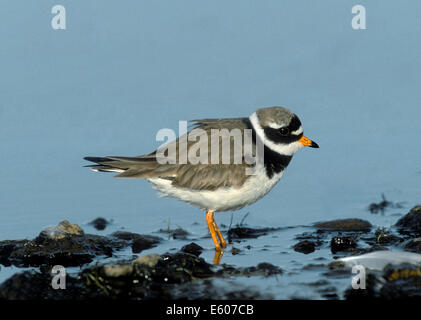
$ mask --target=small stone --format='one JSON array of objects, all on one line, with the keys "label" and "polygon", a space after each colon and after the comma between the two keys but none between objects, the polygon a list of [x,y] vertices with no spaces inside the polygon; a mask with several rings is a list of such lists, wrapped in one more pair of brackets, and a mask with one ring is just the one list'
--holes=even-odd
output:
[{"label": "small stone", "polygon": [[335,253],[340,251],[344,251],[348,250],[352,248],[356,248],[357,245],[353,237],[349,236],[344,236],[342,237],[333,237],[330,244],[332,253]]},{"label": "small stone", "polygon": [[257,266],[257,270],[264,273],[265,276],[268,276],[277,274],[281,274],[283,273],[282,269],[269,263],[263,262],[264,263],[259,263]]},{"label": "small stone", "polygon": [[232,255],[236,255],[240,253],[240,249],[236,248],[237,247],[232,247],[231,251]]},{"label": "small stone", "polygon": [[149,254],[141,257],[139,257],[132,261],[133,264],[141,265],[145,265],[151,268],[154,268],[161,258],[159,255],[155,254]]},{"label": "small stone", "polygon": [[67,234],[72,235],[83,235],[84,233],[81,227],[76,224],[70,224],[69,221],[65,220],[61,222],[60,222],[58,226],[58,229],[61,230]]},{"label": "small stone", "polygon": [[127,264],[122,264],[124,265],[105,266],[103,269],[104,273],[107,277],[113,277],[115,278],[119,277],[126,276],[130,275],[133,271],[133,267],[132,266]]},{"label": "small stone", "polygon": [[260,236],[265,235],[270,232],[275,231],[280,229],[278,228],[259,228],[237,227],[233,227],[235,228],[230,228],[228,231],[228,241],[231,242],[231,239],[240,239],[253,238],[257,238]]},{"label": "small stone", "polygon": [[401,239],[395,235],[394,235],[389,232],[391,231],[384,228],[379,228],[375,231],[376,243],[381,244],[389,244],[402,241],[401,240]]},{"label": "small stone", "polygon": [[104,230],[109,223],[105,218],[99,217],[89,223],[91,226],[92,224],[94,228],[98,230]]},{"label": "small stone", "polygon": [[314,223],[314,227],[324,231],[357,231],[367,232],[371,230],[372,226],[368,221],[360,219],[354,218],[349,219],[341,219],[323,222]]},{"label": "small stone", "polygon": [[293,247],[296,252],[300,252],[306,254],[307,254],[311,253],[315,251],[315,243],[311,241],[305,240],[303,241],[301,241],[294,245],[294,247]]},{"label": "small stone", "polygon": [[149,249],[156,246],[162,239],[158,237],[154,236],[146,235],[142,235],[135,233],[123,231],[117,231],[112,234],[112,236],[122,240],[131,241],[131,245],[133,253],[138,253],[144,250]]},{"label": "small stone", "polygon": [[84,234],[83,229],[79,226],[76,224],[70,224],[69,221],[65,220],[61,222],[56,226],[51,226],[44,228],[41,232],[39,236],[41,238],[47,238],[53,240],[59,240],[64,238],[68,236],[83,236]]},{"label": "small stone", "polygon": [[199,257],[203,250],[203,248],[195,243],[194,244],[193,242],[189,244],[184,246],[181,248],[181,252],[189,253]]}]

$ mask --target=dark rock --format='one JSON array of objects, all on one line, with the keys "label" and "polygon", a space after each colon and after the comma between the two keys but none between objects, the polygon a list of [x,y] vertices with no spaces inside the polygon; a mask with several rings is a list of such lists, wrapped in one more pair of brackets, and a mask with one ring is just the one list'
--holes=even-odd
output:
[{"label": "dark rock", "polygon": [[15,300],[49,300],[78,299],[82,299],[85,297],[84,288],[75,278],[67,276],[66,279],[66,289],[53,289],[51,284],[53,275],[46,273],[42,273],[32,270],[17,273],[0,285],[0,299]]},{"label": "dark rock", "polygon": [[233,246],[231,250],[232,255],[236,255],[240,253],[241,252],[240,249],[237,248]]},{"label": "dark rock", "polygon": [[341,237],[333,237],[331,240],[330,245],[332,253],[335,253],[341,251],[346,251],[350,249],[358,247],[353,237],[351,236],[343,236]]},{"label": "dark rock", "polygon": [[[175,299],[176,288],[184,284],[211,277],[214,273],[211,269],[213,267],[202,259],[187,253],[176,253],[159,256],[153,254],[141,257],[131,261],[122,260],[89,267],[84,269],[75,277],[68,274],[66,278],[66,290],[53,290],[51,284],[52,276],[47,272],[26,271],[15,275],[0,285],[0,298],[25,300],[32,299],[152,299]],[[204,291],[202,295],[211,298]]]},{"label": "dark rock", "polygon": [[112,236],[123,240],[130,241],[130,243],[133,253],[139,253],[144,250],[149,249],[156,246],[156,245],[162,241],[163,240],[159,237],[147,235],[140,235],[140,234],[123,231],[117,231],[112,234]]},{"label": "dark rock", "polygon": [[191,243],[187,245],[186,245],[181,248],[181,252],[188,253],[192,254],[199,257],[203,250],[203,248],[195,243]]},{"label": "dark rock", "polygon": [[136,254],[141,252],[141,251],[149,249],[156,246],[161,240],[162,239],[157,239],[157,237],[146,235],[145,235],[141,237],[133,240],[131,245],[132,251],[132,252]]},{"label": "dark rock", "polygon": [[9,258],[12,253],[15,249],[17,247],[21,247],[28,241],[24,240],[6,240],[4,241],[0,241],[0,264],[4,265],[5,266],[9,266],[12,264],[9,260]]},{"label": "dark rock", "polygon": [[378,228],[375,232],[375,243],[382,244],[392,244],[397,243],[403,241],[403,239],[391,233],[391,231],[384,228]]},{"label": "dark rock", "polygon": [[256,268],[257,273],[262,274],[265,276],[269,276],[283,273],[282,269],[269,263],[262,262],[264,263],[259,263]]},{"label": "dark rock", "polygon": [[263,263],[259,264],[256,266],[236,268],[232,266],[224,265],[222,269],[217,272],[217,274],[224,277],[231,276],[258,276],[258,275],[267,277],[268,276],[277,275],[283,273],[282,269],[269,263]]},{"label": "dark rock", "polygon": [[[146,300],[151,299],[177,299],[181,298],[192,299],[218,299],[222,298],[249,299],[258,297],[263,298],[271,298],[271,296],[255,292],[246,287],[235,288],[231,286],[215,287],[213,282],[208,279],[216,277],[247,276],[269,276],[282,274],[282,269],[269,263],[261,263],[254,267],[238,268],[223,265],[218,272],[213,271],[214,266],[209,264],[203,259],[188,253],[180,252],[174,254],[165,254],[161,255],[151,254],[131,260],[122,260],[93,265],[85,268],[76,275],[69,273],[66,277],[66,290],[54,290],[51,285],[52,275],[49,268],[40,268],[41,272],[33,271],[27,271],[16,274],[0,285],[0,298],[25,300],[32,299],[138,299]],[[130,237],[126,234],[124,238]]]},{"label": "dark rock", "polygon": [[277,228],[259,228],[237,227],[233,227],[235,228],[230,228],[228,231],[228,242],[231,243],[233,239],[257,238],[260,236],[268,234],[268,233],[273,231],[280,230]]},{"label": "dark rock", "polygon": [[89,223],[91,226],[92,224],[94,228],[101,231],[102,230],[104,230],[110,222],[108,222],[105,218],[99,217]]},{"label": "dark rock", "polygon": [[174,254],[165,254],[161,256],[154,255],[150,255],[138,258],[131,262],[121,262],[114,265],[102,265],[90,268],[83,271],[80,276],[88,291],[91,291],[92,296],[99,296],[104,298],[157,299],[175,299],[172,295],[172,291],[174,287],[195,280],[207,278],[213,275],[212,266],[208,264],[202,259],[187,253],[178,253]]},{"label": "dark rock", "polygon": [[363,232],[367,232],[371,230],[372,226],[368,221],[354,218],[355,219],[342,219],[315,223],[313,226],[323,231],[350,231]]},{"label": "dark rock", "polygon": [[386,266],[383,273],[383,277],[388,282],[380,289],[380,294],[382,298],[392,299],[396,299],[412,297],[421,297],[421,267],[410,264],[404,263],[399,265],[392,265]]},{"label": "dark rock", "polygon": [[[293,247],[295,251],[305,253],[305,254],[313,252],[317,249],[319,249],[327,242],[330,235],[326,232],[319,230],[311,232],[305,232],[301,234],[295,236],[295,240],[301,240],[293,246],[295,247]],[[314,246],[314,250],[312,250],[313,244]]]},{"label": "dark rock", "polygon": [[293,247],[295,251],[307,254],[311,253],[315,251],[315,243],[311,241],[303,240],[294,245],[294,247]]},{"label": "dark rock", "polygon": [[421,268],[418,266],[406,263],[396,265],[389,265],[384,268],[383,272],[379,273],[369,272],[366,278],[366,290],[355,290],[350,288],[345,291],[345,299],[355,299],[378,298],[386,299],[390,300],[395,299],[403,299],[417,297],[421,297]]},{"label": "dark rock", "polygon": [[416,238],[411,240],[404,246],[405,250],[413,252],[421,253],[421,238]]},{"label": "dark rock", "polygon": [[366,273],[365,284],[365,288],[360,288],[356,289],[349,287],[344,293],[344,298],[348,300],[361,300],[368,301],[364,299],[371,298],[377,298],[379,297],[377,289],[382,286],[382,280],[378,276],[374,274],[369,272],[370,273]]},{"label": "dark rock", "polygon": [[51,265],[76,266],[91,262],[94,257],[103,255],[108,256],[112,256],[113,251],[121,249],[129,245],[126,241],[96,235],[84,234],[83,230],[77,225],[72,225],[68,221],[64,221],[55,227],[46,227],[34,240],[12,240],[0,241],[0,263],[6,266],[13,265],[20,267]]},{"label": "dark rock", "polygon": [[1,241],[0,246],[2,253],[0,261],[5,265],[13,265],[21,267],[47,265],[77,266],[91,262],[94,257],[102,255],[111,256],[114,250],[118,250],[128,245],[126,242],[114,240],[99,236],[86,234],[82,236],[68,236],[59,240],[53,240],[40,236],[33,240]]},{"label": "dark rock", "polygon": [[411,209],[409,213],[408,213],[403,217],[399,219],[395,225],[400,233],[405,234],[411,234],[413,233],[419,236],[421,236],[421,206],[415,206],[415,207]]}]

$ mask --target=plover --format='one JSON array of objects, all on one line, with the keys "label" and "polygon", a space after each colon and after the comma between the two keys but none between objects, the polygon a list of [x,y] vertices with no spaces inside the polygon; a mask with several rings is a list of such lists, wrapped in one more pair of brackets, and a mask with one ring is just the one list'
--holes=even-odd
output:
[{"label": "plover", "polygon": [[[226,243],[214,219],[214,212],[221,211],[236,210],[255,202],[267,194],[280,179],[295,153],[304,146],[315,148],[319,147],[316,143],[303,135],[303,128],[298,117],[288,109],[281,107],[260,108],[248,118],[234,118],[193,120],[194,127],[191,131],[166,145],[168,150],[175,150],[177,162],[173,163],[162,163],[162,154],[157,150],[149,154],[135,157],[110,156],[104,157],[86,157],[85,159],[97,164],[88,166],[95,171],[104,172],[119,172],[115,177],[143,178],[149,181],[164,196],[174,197],[205,210],[207,223],[216,251],[221,251],[221,247],[226,247]],[[245,148],[240,148],[240,161],[234,161],[236,150],[233,146],[235,142],[232,136],[228,136],[230,157],[229,162],[217,161],[212,160],[212,151],[219,151],[215,158],[221,160],[223,143],[218,139],[204,139],[205,149],[198,148],[198,139],[191,141],[185,137],[196,129],[200,130],[197,135],[211,135],[216,130],[226,129],[221,137],[237,130],[246,141],[246,132],[251,133],[252,154],[256,155],[260,141],[263,151],[263,160],[252,163],[246,159]],[[181,152],[180,141],[186,141],[186,152],[201,150],[205,152],[204,159],[209,161],[195,163],[179,161]],[[254,174],[248,174],[246,169],[253,169]],[[175,144],[175,149],[169,148]]]}]

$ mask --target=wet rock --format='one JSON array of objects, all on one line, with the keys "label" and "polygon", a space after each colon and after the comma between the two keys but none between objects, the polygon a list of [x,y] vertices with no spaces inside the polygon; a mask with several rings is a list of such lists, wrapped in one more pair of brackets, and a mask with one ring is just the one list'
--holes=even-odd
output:
[{"label": "wet rock", "polygon": [[365,279],[365,288],[352,288],[352,286],[345,290],[344,295],[345,300],[361,300],[368,301],[364,299],[371,298],[379,298],[377,289],[384,284],[382,284],[383,280],[376,275],[367,271]]},{"label": "wet rock", "polygon": [[181,252],[188,253],[192,254],[199,257],[203,250],[203,248],[195,243],[191,243],[187,245],[186,245],[181,248]]},{"label": "wet rock", "polygon": [[[329,236],[330,235],[326,232],[319,230],[318,230],[314,232],[305,232],[301,234],[295,236],[295,240],[301,240],[293,246],[294,250],[300,252],[302,252],[298,250],[303,250],[304,252],[302,253],[306,253],[309,249],[310,251],[314,244],[314,250],[307,253],[310,253],[317,249],[319,249],[326,243]],[[313,243],[313,245],[311,244],[309,243]]]},{"label": "wet rock", "polygon": [[421,206],[415,206],[415,207],[411,209],[409,213],[408,213],[403,217],[399,219],[395,225],[400,233],[405,234],[415,234],[419,236],[421,236]]},{"label": "wet rock", "polygon": [[94,228],[101,231],[105,229],[110,222],[105,219],[106,218],[98,217],[89,223],[91,226],[92,224]]},{"label": "wet rock", "polygon": [[46,227],[34,240],[12,240],[0,241],[0,263],[7,266],[12,265],[20,267],[50,265],[77,266],[91,262],[94,257],[103,255],[108,256],[112,256],[113,251],[121,249],[129,245],[126,241],[89,234],[84,234],[83,230],[77,225],[73,225],[66,221],[60,223],[57,227]]},{"label": "wet rock", "polygon": [[399,237],[391,233],[391,231],[384,228],[378,228],[375,232],[375,239],[376,243],[381,244],[392,244],[401,242],[404,240]]},{"label": "wet rock", "polygon": [[294,247],[293,247],[295,251],[307,254],[314,252],[316,247],[315,243],[311,241],[303,240],[294,245]]},{"label": "wet rock", "polygon": [[230,243],[235,239],[256,238],[260,236],[265,235],[269,233],[280,229],[276,228],[256,228],[242,227],[238,227],[230,228],[228,231],[228,242]]},{"label": "wet rock", "polygon": [[154,236],[146,235],[142,235],[135,233],[128,232],[122,231],[117,231],[112,234],[113,237],[124,240],[129,241],[132,249],[133,253],[139,253],[144,250],[149,249],[156,246],[156,245],[162,241],[162,238]]},{"label": "wet rock", "polygon": [[403,264],[396,266],[390,265],[386,267],[383,274],[383,278],[388,282],[381,288],[380,293],[381,297],[389,299],[405,298],[412,297],[421,297],[421,267],[410,264]]},{"label": "wet rock", "polygon": [[236,255],[240,253],[241,251],[241,250],[233,246],[231,250],[232,255]]},{"label": "wet rock", "polygon": [[335,254],[336,253],[340,251],[346,251],[357,247],[357,244],[352,236],[340,236],[336,237],[332,237],[330,244],[331,252]]},{"label": "wet rock", "polygon": [[[229,278],[233,276],[270,276],[282,274],[282,269],[269,263],[261,263],[256,266],[241,268],[237,268],[230,266],[214,266],[209,264],[203,259],[188,253],[178,252],[174,254],[167,253],[162,255],[150,254],[131,260],[119,260],[90,266],[80,271],[77,275],[70,273],[66,275],[66,290],[54,290],[51,286],[52,275],[48,268],[40,268],[41,272],[33,271],[26,271],[13,276],[0,285],[0,298],[11,299],[144,299],[179,299],[183,297],[187,299],[215,299],[224,298],[249,299],[258,297],[265,298],[270,298],[270,296],[256,292],[244,286],[236,288],[229,286],[220,287],[215,285],[213,278]],[[213,270],[219,268],[218,273]]]},{"label": "wet rock", "polygon": [[133,272],[133,265],[132,265],[128,263],[122,263],[120,264],[116,263],[108,266],[106,264],[103,268],[103,272],[105,276],[105,277],[112,278],[126,277],[130,276]]},{"label": "wet rock", "polygon": [[103,298],[160,299],[173,299],[172,291],[175,286],[200,279],[207,278],[213,275],[212,266],[208,264],[202,259],[187,253],[175,253],[177,254],[151,255],[138,258],[130,262],[118,262],[113,265],[101,265],[84,270],[80,276],[91,296],[98,296]]},{"label": "wet rock", "polygon": [[319,222],[314,224],[313,226],[323,231],[344,231],[367,232],[371,230],[372,226],[368,221],[360,219],[352,218],[350,219],[341,219],[323,222]]},{"label": "wet rock", "polygon": [[57,290],[53,289],[51,283],[53,276],[49,273],[42,273],[32,270],[19,273],[17,273],[0,285],[0,299],[15,300],[59,300],[72,298],[73,299],[83,299],[85,296],[83,286],[75,278],[67,276],[66,279],[66,290]]},{"label": "wet rock", "polygon": [[403,299],[417,297],[421,297],[421,266],[405,263],[397,265],[387,265],[381,273],[377,272],[369,273],[366,278],[366,290],[355,290],[351,288],[345,291],[345,298],[348,299],[375,298],[390,299]]},{"label": "wet rock", "polygon": [[228,265],[224,265],[222,269],[217,272],[217,275],[225,277],[230,276],[264,276],[266,277],[275,275],[279,275],[283,273],[282,269],[269,263],[263,262],[256,266],[236,268],[232,266]]},{"label": "wet rock", "polygon": [[21,247],[28,241],[26,240],[6,240],[4,241],[0,241],[0,264],[4,265],[5,266],[9,266],[12,264],[9,260],[9,258],[12,253],[15,249],[17,247]]},{"label": "wet rock", "polygon": [[261,274],[264,276],[279,275],[283,273],[282,269],[269,263],[262,262],[264,263],[258,263],[257,267],[252,267],[247,269],[247,272],[249,272],[249,274]]},{"label": "wet rock", "polygon": [[58,240],[71,236],[81,236],[85,235],[81,227],[76,224],[71,224],[66,220],[65,220],[61,222],[56,226],[51,226],[44,228],[41,232],[39,236],[40,240],[45,239]]},{"label": "wet rock", "polygon": [[420,238],[416,238],[409,241],[405,246],[405,250],[413,252],[421,253],[421,236]]},{"label": "wet rock", "polygon": [[136,258],[132,263],[134,264],[141,265],[145,265],[151,268],[154,268],[160,260],[161,258],[159,255],[155,254],[151,254]]}]

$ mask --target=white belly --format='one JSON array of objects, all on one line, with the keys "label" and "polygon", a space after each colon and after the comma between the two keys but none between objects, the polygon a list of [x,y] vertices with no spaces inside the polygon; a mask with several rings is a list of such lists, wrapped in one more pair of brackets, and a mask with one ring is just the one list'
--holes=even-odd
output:
[{"label": "white belly", "polygon": [[180,188],[172,186],[172,181],[166,179],[156,178],[148,179],[160,193],[161,196],[174,197],[191,204],[199,208],[206,210],[221,211],[236,210],[255,202],[267,194],[283,175],[283,172],[276,174],[270,180],[266,175],[263,167],[258,174],[249,177],[241,188],[222,188],[211,191],[190,190],[186,188]]}]

